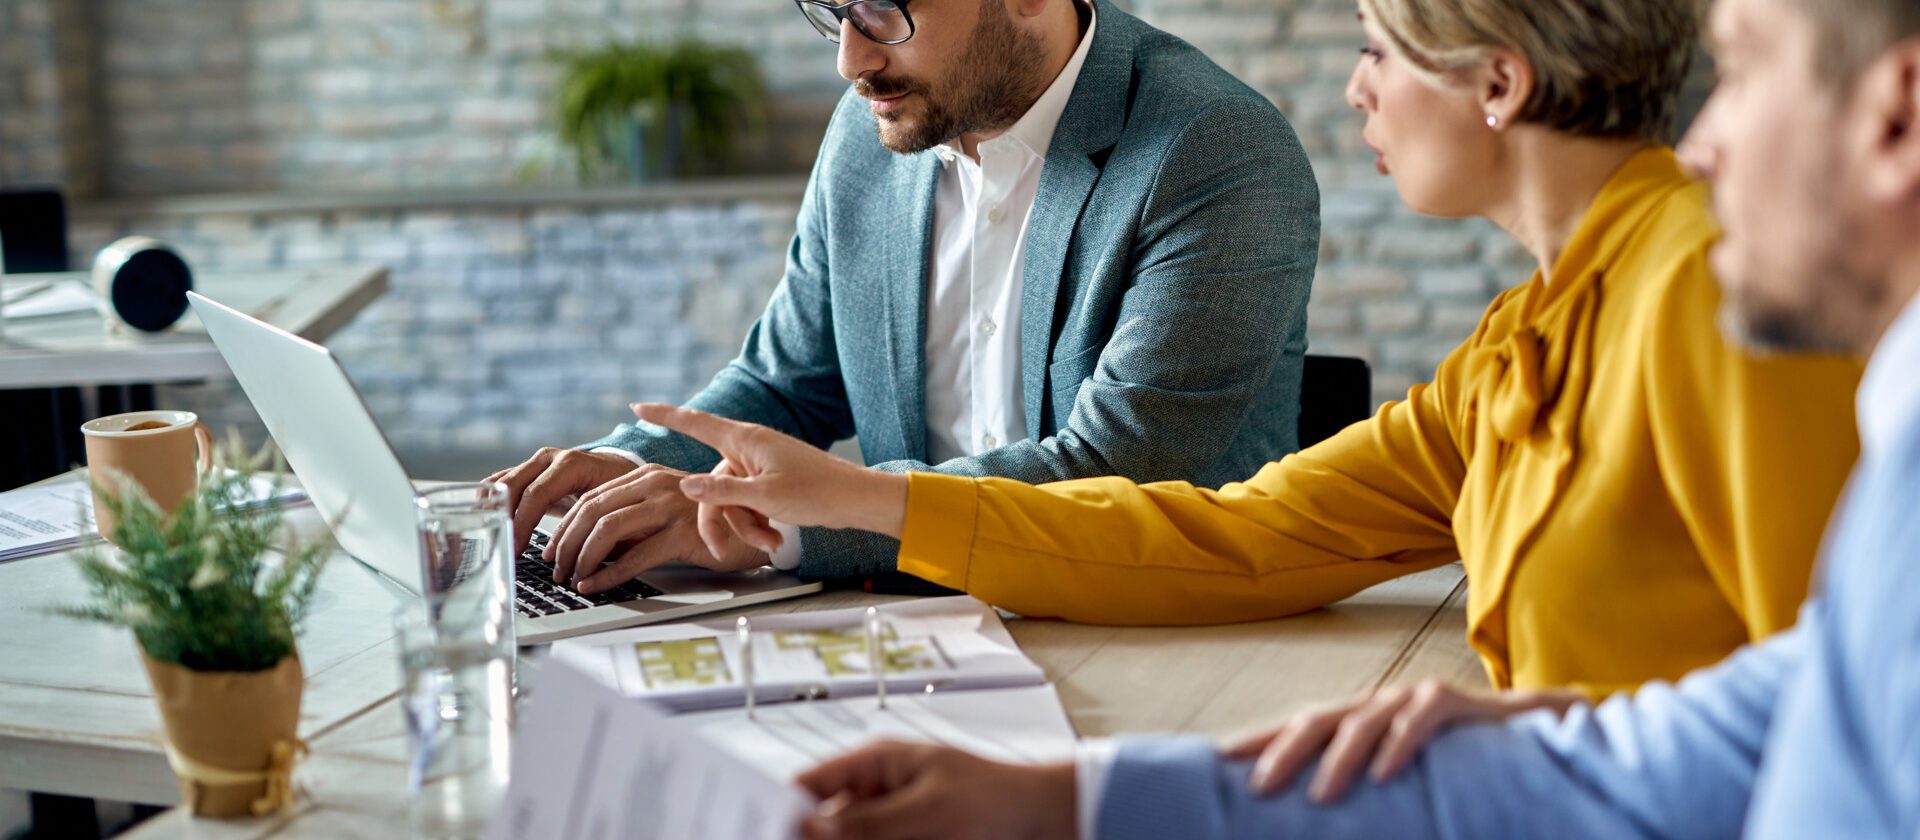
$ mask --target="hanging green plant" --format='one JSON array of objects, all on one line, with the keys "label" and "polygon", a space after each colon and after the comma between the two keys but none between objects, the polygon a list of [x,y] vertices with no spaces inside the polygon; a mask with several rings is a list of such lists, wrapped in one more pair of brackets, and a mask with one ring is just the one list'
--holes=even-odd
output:
[{"label": "hanging green plant", "polygon": [[557,53],[563,70],[556,97],[559,139],[574,152],[582,180],[595,180],[611,174],[640,181],[661,177],[713,174],[725,167],[740,140],[763,129],[766,117],[766,93],[756,59],[741,48],[719,46],[692,38],[667,43],[611,43],[596,49]]}]

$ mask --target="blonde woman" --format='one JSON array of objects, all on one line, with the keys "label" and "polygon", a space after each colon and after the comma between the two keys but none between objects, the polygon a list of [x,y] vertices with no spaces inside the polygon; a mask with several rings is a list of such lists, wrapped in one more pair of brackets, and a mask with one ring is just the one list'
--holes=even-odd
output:
[{"label": "blonde woman", "polygon": [[[1515,697],[1513,706],[1564,703],[1690,672],[1791,624],[1806,590],[1819,535],[1857,451],[1851,406],[1859,365],[1839,358],[1752,357],[1726,341],[1715,327],[1719,296],[1707,259],[1716,234],[1706,189],[1688,179],[1659,139],[1669,130],[1699,26],[1693,0],[1360,0],[1367,39],[1347,96],[1367,116],[1364,138],[1410,208],[1433,216],[1490,218],[1538,260],[1535,275],[1496,298],[1470,338],[1441,364],[1433,381],[1330,439],[1216,491],[1174,482],[1142,485],[1111,477],[1033,486],[1003,479],[869,473],[768,431],[664,407],[639,407],[641,418],[689,433],[724,452],[723,475],[689,477],[683,490],[702,503],[707,535],[771,542],[765,519],[876,531],[902,537],[898,568],[1023,614],[1114,624],[1183,624],[1267,619],[1329,604],[1382,581],[1460,559],[1469,578],[1468,635],[1494,687],[1562,691]],[[1355,714],[1324,715],[1311,731],[1254,739],[1260,745],[1381,737],[1392,708],[1355,735]]]},{"label": "blonde woman", "polygon": [[685,491],[706,503],[708,532],[723,538],[719,506],[737,506],[729,520],[742,538],[764,546],[779,539],[763,520],[871,530],[902,537],[898,568],[1024,614],[1110,624],[1196,624],[1272,618],[1328,604],[1384,580],[1461,559],[1470,578],[1470,638],[1496,687],[1576,686],[1598,693],[1680,675],[1789,624],[1804,595],[1818,535],[1856,453],[1850,400],[1859,365],[1843,358],[1757,358],[1728,343],[1714,327],[1720,299],[1706,257],[1716,235],[1705,188],[1688,179],[1658,137],[1668,132],[1699,24],[1692,0],[1361,0],[1367,40],[1347,96],[1367,117],[1364,138],[1410,208],[1433,216],[1489,218],[1520,241],[1540,264],[1533,278],[1497,297],[1470,338],[1441,364],[1434,380],[1328,440],[1219,490],[1102,477],[1035,486],[1004,479],[871,473],[770,432],[649,405],[639,416],[718,446],[732,475],[687,478]]}]

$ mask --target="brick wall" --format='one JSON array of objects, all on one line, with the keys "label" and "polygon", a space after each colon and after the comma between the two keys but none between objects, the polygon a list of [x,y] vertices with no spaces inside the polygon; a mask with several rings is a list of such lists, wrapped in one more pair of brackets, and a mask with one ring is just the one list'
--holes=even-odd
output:
[{"label": "brick wall", "polygon": [[552,51],[647,35],[686,30],[746,46],[762,59],[775,100],[771,138],[746,150],[749,169],[795,171],[809,161],[827,110],[841,88],[832,68],[832,48],[793,13],[786,26],[768,25],[767,16],[743,4],[676,0],[93,0],[99,4],[97,39],[104,58],[102,95],[112,116],[104,180],[118,196],[255,190],[475,186],[572,179],[569,156],[556,145],[551,127]]},{"label": "brick wall", "polygon": [[92,99],[94,54],[90,36],[91,24],[86,5],[70,0],[0,0],[0,184],[62,184],[84,195],[98,189],[97,152]]},{"label": "brick wall", "polygon": [[[515,451],[584,442],[606,433],[636,399],[680,401],[694,393],[731,357],[780,276],[785,243],[792,234],[802,182],[784,179],[703,198],[644,192],[614,203],[531,202],[457,194],[441,207],[413,200],[408,209],[246,210],[236,212],[99,206],[82,212],[72,232],[76,253],[89,254],[118,236],[138,231],[168,240],[200,273],[384,263],[391,269],[389,292],[329,341],[397,448],[404,452]],[[199,411],[220,424],[257,429],[258,421],[232,383],[163,388],[162,404]]]},{"label": "brick wall", "polygon": [[[239,190],[291,191],[458,187],[515,183],[526,163],[552,154],[546,102],[553,72],[547,50],[676,29],[743,44],[761,57],[787,126],[765,159],[797,171],[811,158],[825,110],[841,90],[831,47],[779,0],[750,4],[712,0],[0,0],[0,21],[25,20],[0,34],[0,160],[64,151],[68,160],[93,161],[104,192],[133,195]],[[378,407],[412,439],[517,444],[515,388],[579,407],[617,405],[629,398],[684,395],[724,359],[775,279],[792,212],[788,203],[574,212],[565,208],[360,214],[348,200],[335,213],[199,219],[122,213],[111,224],[177,238],[201,266],[239,268],[345,258],[394,262],[398,270],[393,295],[338,340],[356,373],[389,389]],[[1279,104],[1302,138],[1322,187],[1324,235],[1308,330],[1314,352],[1362,356],[1374,362],[1377,399],[1400,397],[1466,335],[1495,290],[1525,280],[1530,260],[1506,236],[1484,222],[1423,219],[1404,209],[1359,142],[1359,119],[1342,97],[1361,39],[1351,0],[1130,0],[1122,5],[1190,41]],[[90,87],[105,144],[90,152],[15,121],[47,101],[14,93],[47,65],[87,67],[52,48],[55,7],[88,7],[101,83]],[[755,221],[747,248],[664,240],[641,230],[674,213],[749,213]],[[622,294],[619,312],[672,317],[626,324],[569,320],[614,317],[577,303]],[[537,353],[553,377],[512,373],[514,353]],[[545,346],[505,323],[518,317],[544,317]],[[104,239],[97,227],[76,238],[76,254],[86,254]],[[597,421],[557,435],[566,440],[600,431]],[[17,180],[18,165],[0,169],[0,179]],[[698,328],[672,320],[706,318]]]}]

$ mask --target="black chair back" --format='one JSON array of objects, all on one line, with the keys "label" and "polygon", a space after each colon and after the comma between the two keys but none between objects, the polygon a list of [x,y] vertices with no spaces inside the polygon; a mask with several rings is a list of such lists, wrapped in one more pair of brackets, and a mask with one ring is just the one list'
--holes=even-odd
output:
[{"label": "black chair back", "polygon": [[[85,419],[81,392],[75,387],[0,390],[0,414],[20,423],[21,432],[0,440],[0,489],[7,489],[60,473],[84,458],[84,446],[78,427]],[[0,189],[0,266],[8,274],[59,272],[70,270],[64,201],[59,190],[47,188]]]},{"label": "black chair back", "polygon": [[1304,449],[1329,437],[1355,422],[1365,419],[1373,412],[1370,368],[1365,360],[1359,358],[1313,355],[1306,355],[1303,370],[1298,435],[1299,447]]},{"label": "black chair back", "polygon": [[29,273],[62,272],[70,270],[67,236],[67,221],[63,198],[58,189],[0,189],[0,265],[10,274]]}]

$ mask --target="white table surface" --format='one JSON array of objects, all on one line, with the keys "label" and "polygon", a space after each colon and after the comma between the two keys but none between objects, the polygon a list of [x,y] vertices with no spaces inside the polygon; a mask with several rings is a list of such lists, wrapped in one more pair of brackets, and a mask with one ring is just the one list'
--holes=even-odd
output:
[{"label": "white table surface", "polygon": [[[81,602],[86,591],[72,558],[65,552],[0,563],[0,755],[0,787],[155,804],[174,804],[179,798],[161,749],[163,730],[132,634],[124,629],[46,614],[45,607]],[[390,645],[394,597],[350,559],[337,553],[324,571],[316,601],[298,642],[307,679],[299,732],[309,740],[343,720],[387,699],[398,689],[397,665]],[[304,506],[289,512],[289,521],[309,530],[321,527],[315,508]]]},{"label": "white table surface", "polygon": [[[130,383],[158,383],[229,377],[230,371],[190,310],[173,328],[153,335],[124,328],[111,329],[97,312],[6,320],[0,327],[0,389]],[[309,340],[323,342],[384,292],[388,283],[388,269],[375,265],[336,268],[248,273],[215,273],[195,277],[196,290]],[[86,273],[0,275],[0,284],[8,287],[66,280],[88,281]]]}]

